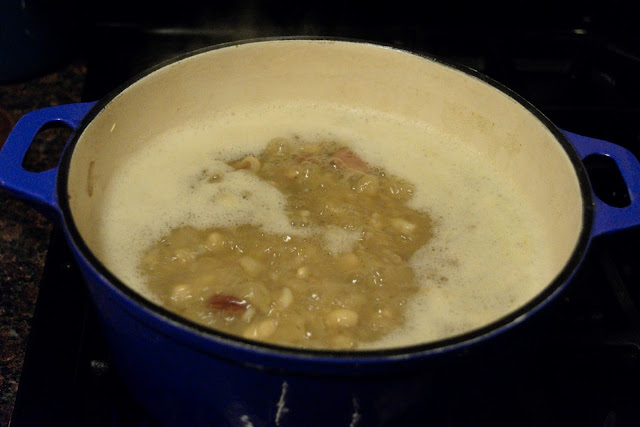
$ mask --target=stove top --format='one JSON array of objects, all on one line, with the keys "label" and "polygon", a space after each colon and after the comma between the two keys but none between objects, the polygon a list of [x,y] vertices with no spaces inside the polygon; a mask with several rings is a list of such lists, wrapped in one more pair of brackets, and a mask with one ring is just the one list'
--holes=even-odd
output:
[{"label": "stove top", "polygon": [[[97,100],[139,71],[181,53],[218,43],[254,37],[297,34],[347,37],[380,42],[426,53],[470,66],[508,86],[534,104],[558,126],[564,129],[623,145],[640,157],[640,81],[640,57],[627,46],[636,46],[634,36],[606,26],[588,14],[571,11],[544,25],[533,25],[534,17],[523,27],[515,29],[507,25],[481,28],[477,22],[462,30],[427,24],[414,17],[361,17],[342,9],[343,14],[330,13],[325,9],[283,9],[268,1],[269,8],[247,2],[234,20],[227,19],[232,9],[217,15],[209,10],[201,16],[171,18],[160,13],[143,19],[135,12],[128,21],[114,11],[95,23],[88,52],[88,71],[83,99]],[[487,377],[481,394],[476,387],[460,391],[458,399],[452,401],[448,426],[488,425],[556,426],[640,426],[640,268],[636,267],[640,246],[639,229],[597,239],[586,259],[584,267],[562,297],[544,313],[541,323],[548,339],[527,364],[527,369],[510,369],[517,374]],[[110,367],[109,357],[84,286],[60,231],[55,229],[51,241],[11,425],[16,426],[51,425],[82,426],[155,426],[156,422],[129,396]],[[596,193],[612,205],[625,206],[629,198],[616,170],[606,159],[594,158],[587,165]],[[115,10],[126,10],[125,2],[115,1]]]}]

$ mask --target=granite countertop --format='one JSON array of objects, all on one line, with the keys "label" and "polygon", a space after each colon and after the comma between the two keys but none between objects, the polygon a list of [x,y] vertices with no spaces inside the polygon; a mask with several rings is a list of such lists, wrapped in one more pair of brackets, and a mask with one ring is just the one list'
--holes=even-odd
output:
[{"label": "granite countertop", "polygon": [[[0,189],[0,427],[9,424],[29,336],[31,322],[38,294],[38,287],[45,261],[52,224],[44,217],[28,205],[13,198]],[[19,118],[30,111],[50,106],[79,102],[86,72],[84,61],[75,60],[43,76],[22,82],[0,85],[0,147],[4,144],[7,134]],[[40,132],[25,159],[24,166],[33,170],[43,170],[55,165],[63,145],[70,132],[68,129],[54,128]]]}]

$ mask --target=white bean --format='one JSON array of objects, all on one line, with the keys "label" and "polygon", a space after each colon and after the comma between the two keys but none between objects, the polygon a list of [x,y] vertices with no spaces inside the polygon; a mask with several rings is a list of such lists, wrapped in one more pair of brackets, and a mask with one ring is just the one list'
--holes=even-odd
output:
[{"label": "white bean", "polygon": [[393,218],[390,222],[393,227],[398,231],[404,234],[406,234],[410,233],[414,231],[416,227],[416,225],[404,219],[400,218]]},{"label": "white bean", "polygon": [[177,302],[181,302],[186,300],[192,297],[192,293],[191,286],[187,284],[179,284],[174,287],[171,294],[171,300]]},{"label": "white bean", "polygon": [[353,253],[347,253],[340,255],[337,261],[338,266],[343,270],[348,271],[352,271],[356,269],[360,266],[360,261],[357,255]]},{"label": "white bean", "polygon": [[249,256],[244,256],[240,258],[239,262],[244,271],[250,276],[255,277],[262,271],[263,267],[261,263],[256,259]]},{"label": "white bean", "polygon": [[256,324],[251,325],[244,331],[243,336],[249,339],[265,339],[271,336],[275,332],[277,328],[277,324],[274,320],[270,319],[266,319]]},{"label": "white bean", "polygon": [[246,311],[242,314],[241,319],[247,323],[251,322],[256,313],[256,309],[255,308],[250,306]]},{"label": "white bean", "polygon": [[301,266],[303,267],[299,267],[296,271],[296,277],[301,278],[301,279],[308,278],[310,273],[310,270],[308,266]]},{"label": "white bean", "polygon": [[221,233],[213,232],[208,235],[207,240],[206,247],[213,252],[219,252],[223,249],[224,237]]},{"label": "white bean", "polygon": [[327,327],[334,328],[347,328],[355,326],[358,322],[358,315],[355,311],[343,308],[341,308],[332,311],[325,316],[325,323]]},{"label": "white bean", "polygon": [[280,273],[275,271],[269,271],[268,276],[272,281],[278,281],[280,277]]},{"label": "white bean", "polygon": [[290,305],[293,301],[293,294],[291,290],[289,288],[285,287],[282,291],[281,295],[278,300],[279,305],[283,308],[286,308],[290,306]]},{"label": "white bean", "polygon": [[243,298],[248,299],[252,305],[259,311],[265,314],[269,313],[271,306],[271,298],[269,290],[261,283],[250,283],[247,292],[243,296]]}]

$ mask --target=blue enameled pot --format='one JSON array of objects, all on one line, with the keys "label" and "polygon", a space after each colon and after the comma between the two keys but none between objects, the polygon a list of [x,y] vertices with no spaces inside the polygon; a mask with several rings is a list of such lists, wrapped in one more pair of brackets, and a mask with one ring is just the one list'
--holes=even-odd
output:
[{"label": "blue enameled pot", "polygon": [[[573,278],[595,236],[640,224],[640,165],[630,152],[610,143],[559,130],[535,108],[508,89],[474,71],[390,47],[361,42],[311,39],[269,39],[215,46],[174,59],[137,76],[99,102],[58,106],[35,111],[24,116],[16,125],[0,153],[0,186],[46,212],[64,231],[94,301],[117,373],[136,399],[161,422],[170,425],[308,426],[313,425],[405,425],[417,419],[436,425],[446,417],[443,411],[458,387],[480,387],[465,369],[491,343],[515,334],[558,295]],[[480,329],[439,341],[385,350],[330,352],[277,347],[230,336],[192,323],[151,302],[127,286],[103,265],[96,251],[95,216],[104,184],[117,164],[155,132],[196,123],[208,115],[234,106],[270,102],[274,99],[340,103],[356,107],[364,106],[434,123],[477,143],[479,150],[489,150],[498,167],[510,168],[544,205],[556,240],[548,245],[559,253],[559,267],[554,279],[526,305]],[[51,122],[61,122],[75,129],[58,167],[40,174],[22,169],[23,157],[39,129]],[[582,160],[592,154],[608,156],[616,162],[628,187],[632,203],[624,208],[610,207],[594,196]]]}]

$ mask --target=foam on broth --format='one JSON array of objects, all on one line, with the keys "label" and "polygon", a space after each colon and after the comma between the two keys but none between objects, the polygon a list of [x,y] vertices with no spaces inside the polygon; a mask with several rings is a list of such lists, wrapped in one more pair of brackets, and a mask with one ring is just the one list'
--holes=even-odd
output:
[{"label": "foam on broth", "polygon": [[[554,278],[554,263],[544,245],[548,236],[534,205],[504,174],[492,168],[490,159],[484,158],[463,141],[437,131],[428,125],[370,111],[357,111],[336,106],[298,105],[290,104],[216,113],[211,120],[155,137],[124,163],[108,185],[99,227],[102,258],[106,266],[125,283],[148,298],[152,298],[138,269],[140,258],[145,249],[179,226],[190,225],[198,228],[225,227],[247,224],[258,226],[271,233],[296,234],[307,232],[292,226],[285,213],[286,199],[273,186],[247,174],[225,174],[225,180],[215,186],[198,185],[198,177],[204,169],[223,172],[231,168],[225,162],[258,152],[274,137],[299,138],[306,141],[335,140],[348,145],[366,161],[416,185],[411,207],[426,211],[434,221],[434,236],[428,244],[413,255],[411,261],[421,285],[418,297],[409,303],[405,327],[366,347],[393,347],[433,341],[483,326],[525,304]],[[326,237],[327,245],[348,246],[353,237],[335,232]]]}]

